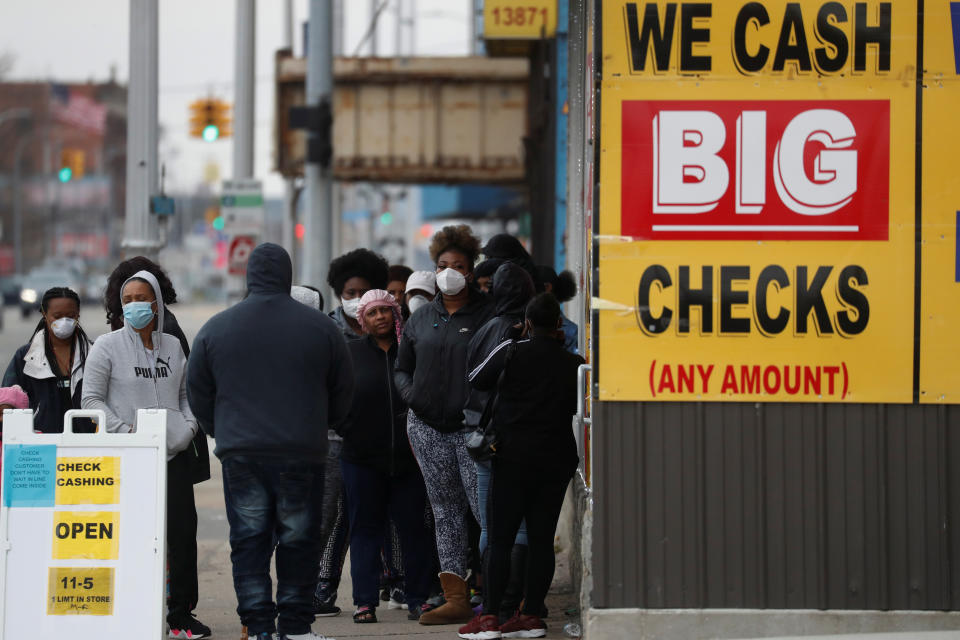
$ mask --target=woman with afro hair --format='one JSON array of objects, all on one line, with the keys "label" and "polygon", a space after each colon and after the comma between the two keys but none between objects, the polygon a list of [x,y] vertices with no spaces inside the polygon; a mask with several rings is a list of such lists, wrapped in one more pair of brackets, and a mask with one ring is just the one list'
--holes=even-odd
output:
[{"label": "woman with afro hair", "polygon": [[467,594],[467,511],[478,514],[476,467],[465,448],[464,408],[468,393],[466,378],[467,349],[473,335],[493,314],[493,302],[474,285],[474,265],[480,252],[480,243],[467,225],[446,226],[433,237],[429,249],[436,268],[438,295],[410,317],[398,350],[395,381],[402,398],[409,405],[407,430],[412,449],[423,474],[436,525],[436,539],[441,571],[439,575],[446,603],[436,609],[424,610],[420,618],[420,624],[449,624],[468,620],[473,616]]},{"label": "woman with afro hair", "polygon": [[347,339],[358,339],[363,335],[357,316],[359,301],[363,294],[372,289],[386,289],[389,277],[389,267],[385,259],[369,249],[360,248],[349,252],[333,260],[330,265],[327,280],[340,304],[329,315],[338,325]]}]

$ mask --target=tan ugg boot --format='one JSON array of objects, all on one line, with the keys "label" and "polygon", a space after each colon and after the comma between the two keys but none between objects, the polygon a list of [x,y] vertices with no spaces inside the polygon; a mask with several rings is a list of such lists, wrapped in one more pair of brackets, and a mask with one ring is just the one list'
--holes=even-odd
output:
[{"label": "tan ugg boot", "polygon": [[426,625],[462,624],[471,620],[475,616],[469,604],[467,595],[468,589],[466,581],[456,574],[442,571],[439,575],[446,603],[435,609],[422,614],[419,620],[419,624]]}]

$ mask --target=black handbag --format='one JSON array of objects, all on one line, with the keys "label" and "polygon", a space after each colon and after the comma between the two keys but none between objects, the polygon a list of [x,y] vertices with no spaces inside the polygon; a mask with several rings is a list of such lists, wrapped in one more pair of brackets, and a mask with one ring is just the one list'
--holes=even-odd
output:
[{"label": "black handbag", "polygon": [[465,445],[468,453],[475,462],[489,462],[496,454],[497,448],[500,444],[500,438],[495,427],[491,421],[496,408],[500,388],[503,382],[509,362],[513,355],[515,347],[511,346],[507,353],[503,368],[498,377],[497,383],[486,403],[478,424],[475,430],[468,435],[465,441]]}]

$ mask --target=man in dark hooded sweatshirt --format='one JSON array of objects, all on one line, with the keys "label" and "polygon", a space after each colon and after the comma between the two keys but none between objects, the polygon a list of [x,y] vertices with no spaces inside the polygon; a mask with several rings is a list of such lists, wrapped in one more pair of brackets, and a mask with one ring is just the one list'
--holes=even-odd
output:
[{"label": "man in dark hooded sweatshirt", "polygon": [[[318,573],[320,516],[328,429],[346,417],[351,405],[354,383],[351,361],[341,331],[327,315],[291,299],[292,267],[288,253],[276,244],[262,244],[251,254],[247,272],[248,298],[215,316],[198,332],[188,366],[187,387],[190,406],[204,431],[216,440],[215,453],[222,463],[225,502],[230,531],[231,557],[240,618],[252,638],[269,638],[279,627],[280,639],[317,638],[309,628],[313,621],[312,596]],[[276,548],[277,596],[274,604],[269,570],[275,534],[279,535]]]}]

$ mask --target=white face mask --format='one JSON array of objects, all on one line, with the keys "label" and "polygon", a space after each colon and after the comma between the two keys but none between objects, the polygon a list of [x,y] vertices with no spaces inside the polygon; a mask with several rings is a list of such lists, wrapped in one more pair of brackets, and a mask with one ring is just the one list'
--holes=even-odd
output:
[{"label": "white face mask", "polygon": [[350,299],[345,299],[341,298],[341,303],[344,313],[350,318],[357,319],[360,302],[360,297]]},{"label": "white face mask", "polygon": [[417,295],[412,298],[408,304],[411,315],[419,309],[430,302],[427,298],[423,296]]},{"label": "white face mask", "polygon": [[73,335],[77,325],[77,321],[73,318],[69,317],[62,317],[52,322],[50,326],[55,336],[60,339],[65,339],[69,338]]},{"label": "white face mask", "polygon": [[441,292],[447,295],[457,295],[466,287],[466,277],[461,273],[451,268],[448,268],[437,274],[437,285]]}]

